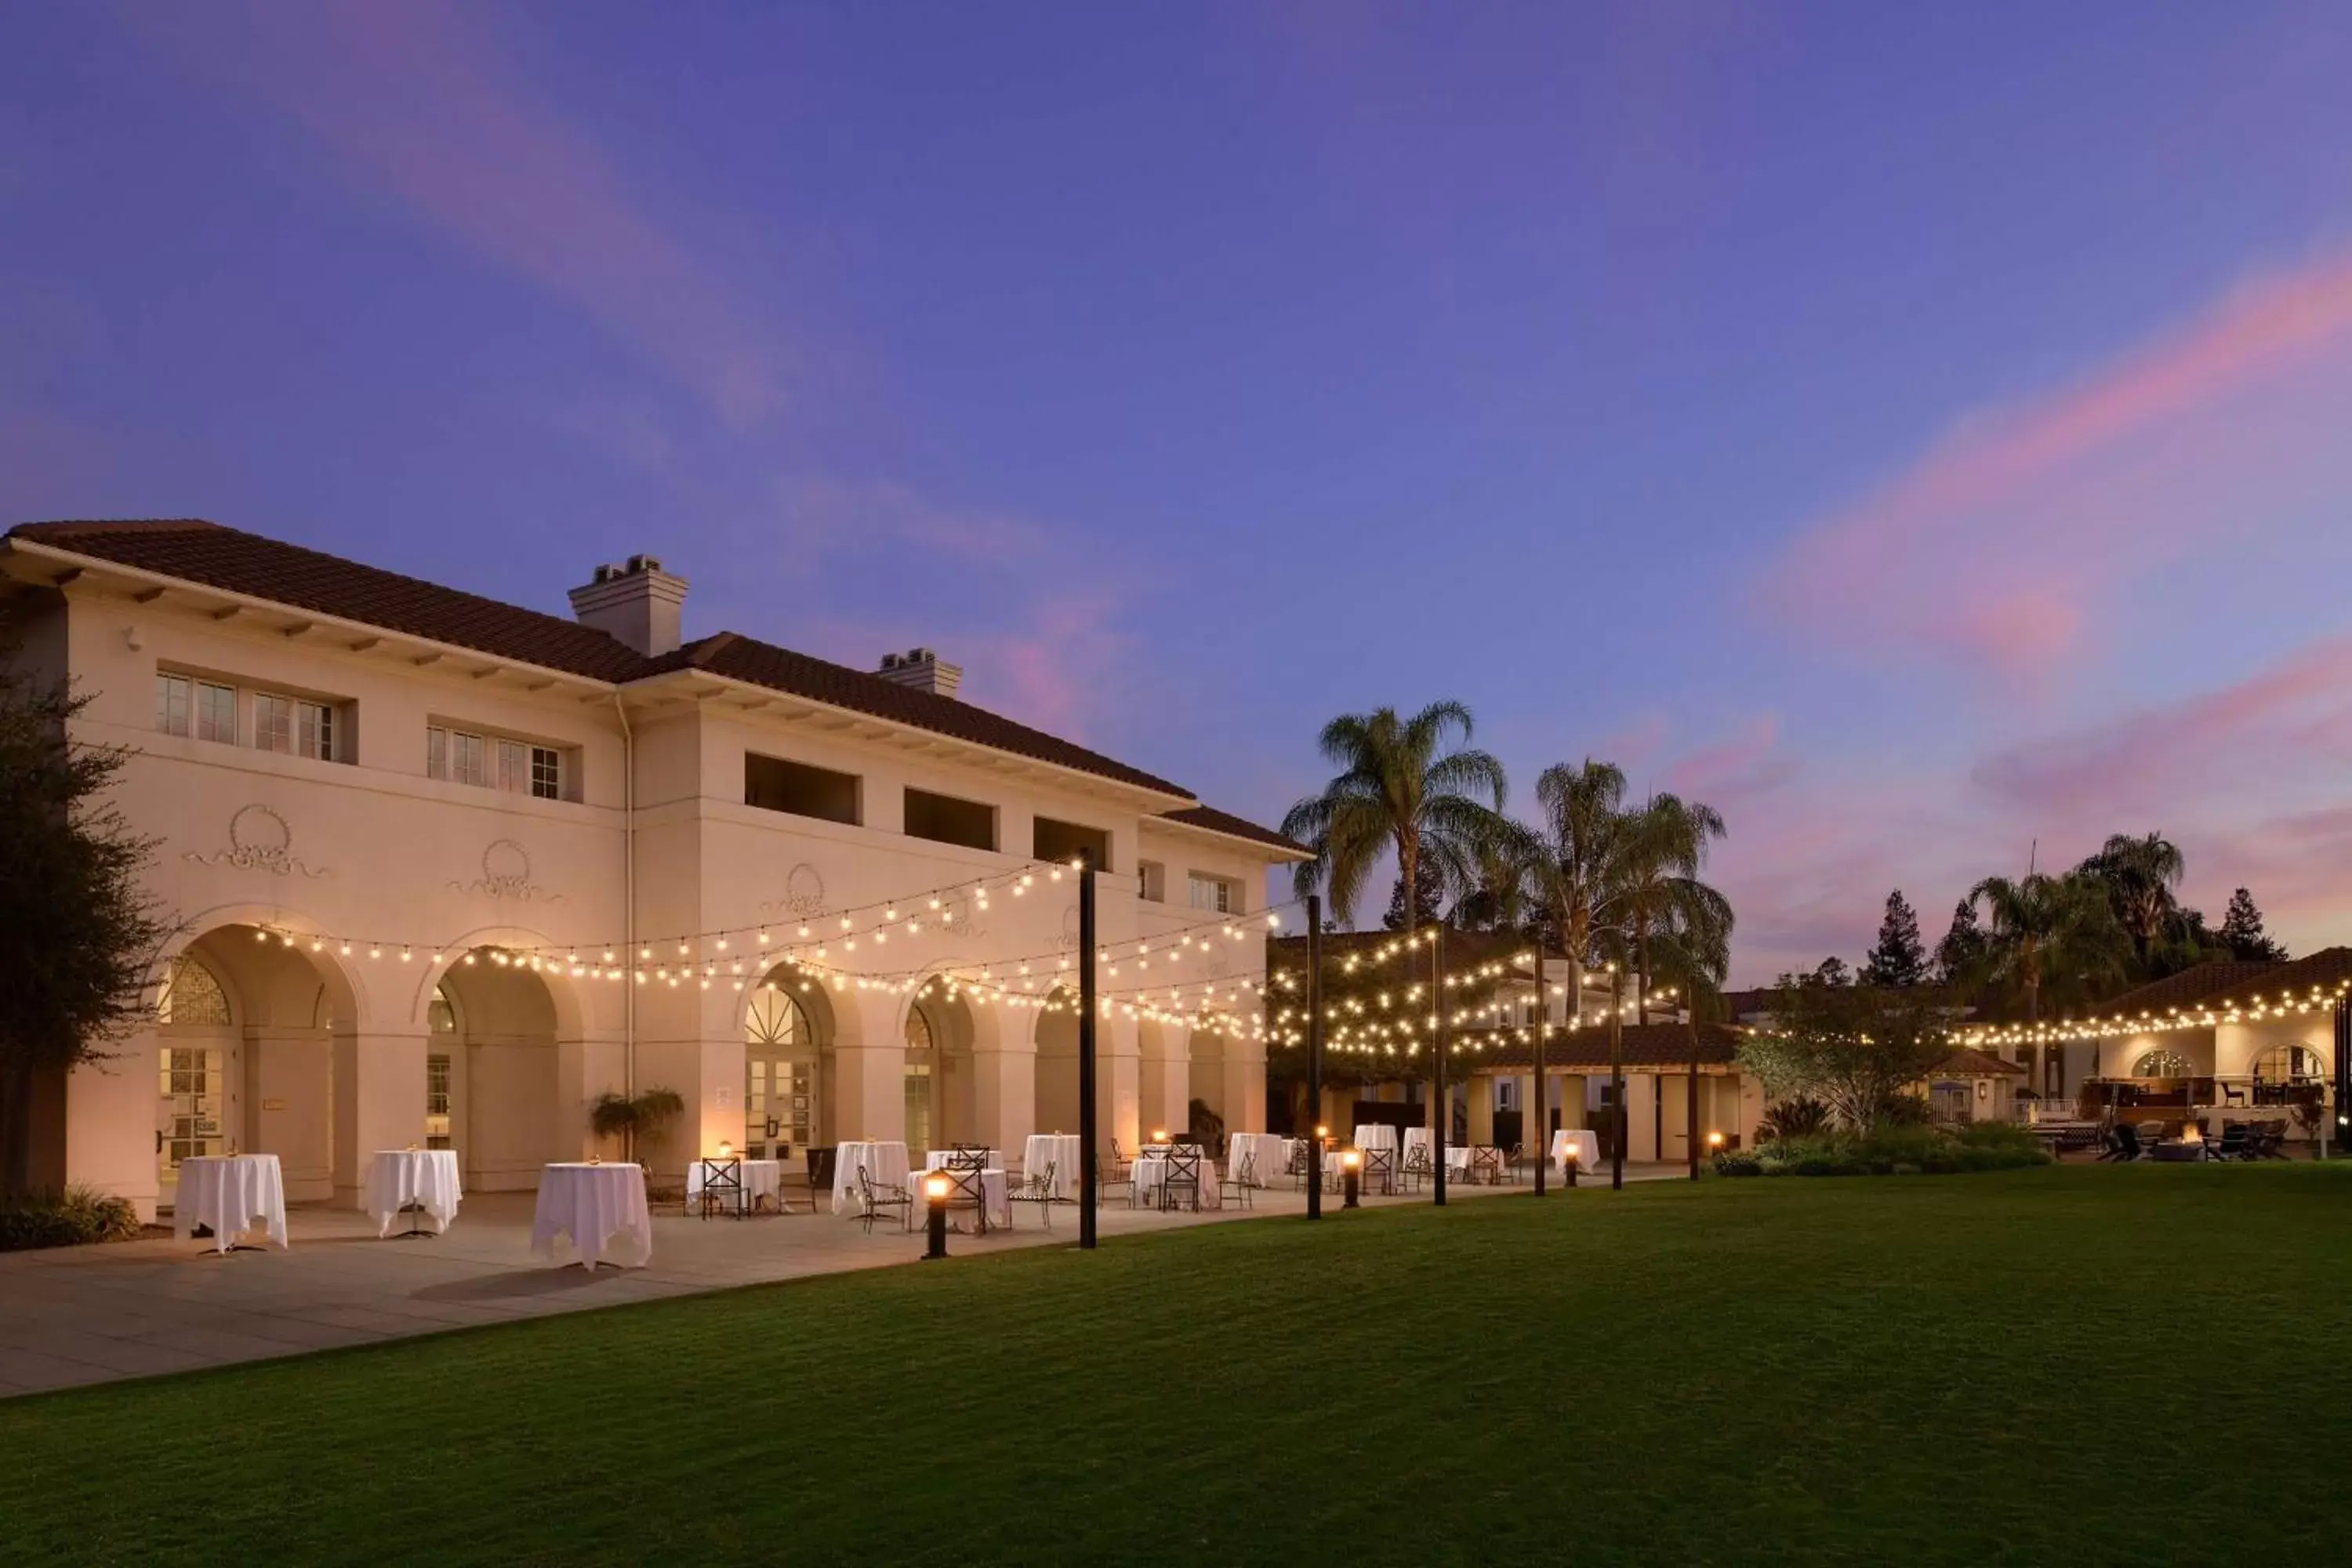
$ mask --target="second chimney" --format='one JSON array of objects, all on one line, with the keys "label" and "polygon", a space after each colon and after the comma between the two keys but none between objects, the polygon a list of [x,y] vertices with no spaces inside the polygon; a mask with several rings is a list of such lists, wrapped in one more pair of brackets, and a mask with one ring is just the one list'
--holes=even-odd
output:
[{"label": "second chimney", "polygon": [[904,686],[949,698],[957,697],[963,671],[961,667],[940,660],[932,648],[918,647],[904,652],[883,655],[877,673],[884,679]]},{"label": "second chimney", "polygon": [[625,565],[598,565],[588,584],[570,590],[569,598],[578,622],[605,633],[649,658],[676,651],[681,645],[681,607],[689,584],[687,580],[665,573],[659,559],[644,553],[631,556]]}]

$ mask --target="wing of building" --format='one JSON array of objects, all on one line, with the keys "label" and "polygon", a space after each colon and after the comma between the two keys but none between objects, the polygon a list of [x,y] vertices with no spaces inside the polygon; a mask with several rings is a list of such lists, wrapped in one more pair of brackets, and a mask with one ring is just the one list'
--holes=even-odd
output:
[{"label": "wing of building", "polygon": [[86,1182],[132,1199],[145,1216],[171,1203],[180,1160],[230,1149],[278,1153],[289,1199],[356,1201],[373,1152],[425,1144],[456,1148],[469,1189],[532,1188],[544,1163],[595,1152],[589,1109],[601,1095],[674,1089],[688,1110],[646,1153],[657,1181],[719,1143],[772,1158],[860,1138],[1006,1148],[1078,1122],[1073,971],[1078,857],[1100,867],[1099,940],[1131,963],[1100,1033],[1102,1125],[1133,1148],[1139,1126],[1183,1125],[1199,1100],[1234,1131],[1263,1128],[1265,1093],[1255,991],[1268,869],[1306,855],[1283,837],[1204,805],[1179,784],[960,700],[958,668],[922,648],[856,670],[733,633],[681,640],[686,581],[647,556],[593,570],[565,620],[212,523],[187,521],[26,523],[0,543],[12,661],[88,694],[78,738],[132,748],[117,798],[133,827],[159,840],[150,885],[175,928],[155,965],[156,1018],[104,1066],[58,1076],[39,1095],[36,1179]]}]

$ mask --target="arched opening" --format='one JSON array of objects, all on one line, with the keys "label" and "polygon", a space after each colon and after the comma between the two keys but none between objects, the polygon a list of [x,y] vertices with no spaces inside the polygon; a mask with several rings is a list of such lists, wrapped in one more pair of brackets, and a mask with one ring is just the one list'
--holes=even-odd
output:
[{"label": "arched opening", "polygon": [[2168,1049],[2158,1048],[2144,1052],[2133,1065],[2133,1077],[2144,1079],[2172,1079],[2189,1077],[2193,1069],[2186,1056]]},{"label": "arched opening", "polygon": [[824,988],[787,963],[772,969],[751,992],[744,1013],[745,1075],[743,1149],[749,1158],[791,1159],[796,1150],[835,1142],[835,1095],[833,1015]]},{"label": "arched opening", "polygon": [[2252,1074],[2256,1083],[2262,1086],[2311,1083],[2324,1079],[2327,1073],[2326,1061],[2318,1051],[2300,1044],[2281,1044],[2268,1047],[2255,1057],[2252,1066]]},{"label": "arched opening", "polygon": [[334,1030],[350,1026],[354,1008],[350,991],[330,963],[315,954],[311,940],[243,923],[216,927],[192,941],[168,962],[157,995],[157,1094],[154,1137],[161,1208],[174,1206],[180,1163],[190,1158],[247,1152],[277,1153],[288,1201],[322,1201],[332,1194]]},{"label": "arched opening", "polygon": [[1078,997],[1066,988],[1055,988],[1036,1013],[1034,1027],[1034,1130],[1041,1132],[1076,1132],[1081,1120],[1078,1078]]},{"label": "arched opening", "polygon": [[971,1055],[974,1029],[969,1002],[946,982],[935,979],[919,987],[908,1006],[903,1026],[906,1050],[905,1082],[905,1138],[910,1153],[977,1139]]},{"label": "arched opening", "polygon": [[1197,1121],[1191,1108],[1197,1103],[1209,1112],[1208,1123],[1196,1131],[1223,1132],[1241,1126],[1240,1107],[1229,1104],[1226,1038],[1211,1018],[1197,1020],[1191,1031],[1191,1057],[1189,1069],[1189,1099],[1183,1118],[1189,1129]]},{"label": "arched opening", "polygon": [[561,1089],[557,1009],[543,976],[499,948],[477,946],[450,962],[428,1005],[426,1134],[436,1145],[456,1148],[468,1191],[531,1190],[548,1161],[576,1157],[583,1130],[567,1124],[568,1105]]}]

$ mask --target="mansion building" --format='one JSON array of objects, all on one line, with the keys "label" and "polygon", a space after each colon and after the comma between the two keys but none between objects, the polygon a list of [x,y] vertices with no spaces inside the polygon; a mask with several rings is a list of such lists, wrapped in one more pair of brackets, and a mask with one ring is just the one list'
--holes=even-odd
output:
[{"label": "mansion building", "polygon": [[[1265,1067],[1257,992],[1268,869],[1307,858],[1282,837],[1203,805],[1182,786],[959,700],[960,669],[920,648],[861,672],[730,632],[681,641],[685,581],[642,555],[571,591],[575,619],[547,616],[201,521],[26,523],[0,541],[5,657],[87,697],[72,738],[129,752],[113,796],[132,829],[156,841],[146,880],[170,934],[153,962],[152,1021],[35,1091],[34,1180],[89,1184],[132,1200],[143,1219],[172,1205],[180,1160],[232,1150],[278,1154],[289,1199],[356,1204],[376,1150],[453,1146],[470,1190],[532,1189],[545,1163],[621,1152],[590,1130],[599,1096],[675,1089],[687,1109],[640,1156],[659,1183],[723,1142],[756,1156],[857,1139],[905,1139],[913,1151],[967,1140],[1017,1152],[1028,1132],[1076,1130],[1076,858],[1098,866],[1098,942],[1221,1005],[1109,1006],[1098,1027],[1098,1108],[1106,1138],[1187,1124],[1198,1100],[1236,1131],[1265,1127]],[[1133,996],[1141,967],[1102,986]]]}]

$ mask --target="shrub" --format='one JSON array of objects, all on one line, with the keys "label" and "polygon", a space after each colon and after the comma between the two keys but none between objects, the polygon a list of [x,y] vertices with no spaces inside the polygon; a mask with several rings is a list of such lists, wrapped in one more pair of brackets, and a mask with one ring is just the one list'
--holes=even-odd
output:
[{"label": "shrub", "polygon": [[1757,1151],[1758,1174],[1771,1175],[1939,1174],[2030,1166],[2046,1163],[2048,1157],[2028,1131],[2008,1124],[1989,1123],[1951,1132],[1931,1126],[1882,1126],[1865,1136],[1834,1131],[1772,1141]]},{"label": "shrub", "polygon": [[1932,1108],[1927,1100],[1916,1094],[1900,1094],[1886,1101],[1882,1126],[1931,1126],[1934,1121]]},{"label": "shrub", "polygon": [[60,1192],[38,1192],[0,1201],[0,1252],[134,1239],[142,1230],[134,1209],[128,1201],[83,1185],[72,1185]]},{"label": "shrub", "polygon": [[1830,1110],[1823,1102],[1807,1096],[1799,1096],[1774,1104],[1765,1113],[1759,1126],[1759,1137],[1773,1139],[1808,1136],[1826,1131],[1830,1121]]},{"label": "shrub", "polygon": [[1754,1151],[1741,1151],[1723,1150],[1714,1156],[1713,1168],[1719,1176],[1759,1176],[1765,1173],[1759,1155]]}]

